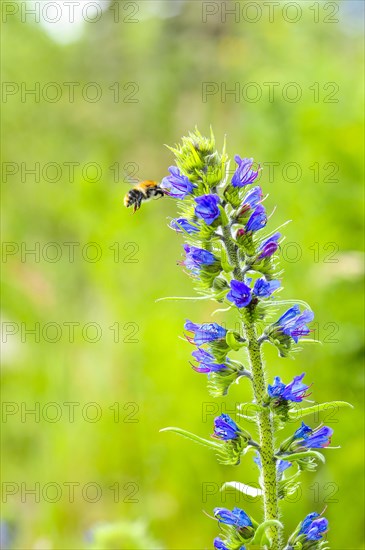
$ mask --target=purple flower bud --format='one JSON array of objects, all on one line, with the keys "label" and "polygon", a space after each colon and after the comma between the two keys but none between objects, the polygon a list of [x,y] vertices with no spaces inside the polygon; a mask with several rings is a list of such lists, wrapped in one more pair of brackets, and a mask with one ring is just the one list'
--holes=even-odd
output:
[{"label": "purple flower bud", "polygon": [[276,289],[280,287],[280,281],[276,280],[273,280],[267,281],[265,277],[263,277],[255,281],[253,292],[257,297],[262,298],[268,298]]},{"label": "purple flower bud", "polygon": [[264,206],[260,205],[258,205],[253,212],[250,217],[246,225],[246,232],[251,231],[256,231],[261,229],[265,226],[267,222],[267,218],[266,213]]},{"label": "purple flower bud", "polygon": [[188,332],[192,332],[193,336],[187,338],[194,343],[199,346],[212,341],[219,340],[225,338],[227,330],[221,326],[216,323],[212,323],[196,324],[188,320],[187,320],[184,327]]},{"label": "purple flower bud", "polygon": [[196,186],[190,182],[190,181],[187,177],[180,173],[179,169],[174,166],[169,167],[170,176],[165,177],[162,181],[160,185],[162,188],[167,190],[167,193],[170,197],[178,199],[184,199],[187,195],[191,194]]},{"label": "purple flower bud", "polygon": [[239,529],[252,526],[252,522],[250,518],[242,509],[235,507],[232,511],[228,509],[224,508],[214,508],[214,516],[218,519],[220,523],[227,525],[231,525]]},{"label": "purple flower bud", "polygon": [[237,230],[235,237],[238,244],[243,245],[246,241],[246,233],[245,229],[241,228]]},{"label": "purple flower bud", "polygon": [[302,375],[296,376],[290,384],[286,385],[282,383],[280,377],[275,377],[273,385],[268,385],[268,392],[269,396],[273,399],[279,399],[284,401],[301,402],[306,396],[306,392],[310,386],[300,383],[305,375],[305,372]]},{"label": "purple flower bud", "polygon": [[265,240],[259,245],[258,249],[260,252],[258,259],[261,259],[272,256],[277,250],[279,246],[278,243],[279,238],[280,240],[281,234],[279,233],[275,233],[274,235]]},{"label": "purple flower bud", "polygon": [[243,282],[235,280],[232,280],[230,283],[231,290],[227,295],[227,299],[235,304],[239,308],[246,307],[250,303],[251,299],[251,291],[250,287]]},{"label": "purple flower bud", "polygon": [[195,214],[199,217],[204,220],[207,225],[211,225],[220,215],[220,211],[218,206],[220,201],[219,196],[215,194],[209,194],[194,198],[197,205],[195,208]]},{"label": "purple flower bud", "polygon": [[184,218],[180,218],[172,220],[169,226],[173,229],[180,233],[184,232],[184,231],[189,234],[192,234],[199,231],[199,229],[197,226],[193,225],[187,220]]},{"label": "purple flower bud", "polygon": [[258,176],[259,170],[256,171],[252,170],[253,160],[252,158],[246,158],[242,159],[237,154],[234,158],[238,166],[232,178],[231,182],[233,187],[242,187],[249,184],[253,183]]}]

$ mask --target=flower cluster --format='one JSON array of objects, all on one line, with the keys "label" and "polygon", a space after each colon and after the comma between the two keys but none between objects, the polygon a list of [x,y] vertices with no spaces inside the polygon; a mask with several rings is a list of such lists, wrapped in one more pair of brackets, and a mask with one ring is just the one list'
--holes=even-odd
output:
[{"label": "flower cluster", "polygon": [[309,310],[306,310],[301,313],[298,305],[295,305],[284,313],[274,324],[267,328],[266,333],[268,339],[277,346],[278,349],[281,356],[286,357],[292,348],[292,342],[298,343],[300,337],[308,335],[311,332],[307,325],[309,323],[313,320],[314,316],[313,312]]},{"label": "flower cluster", "polygon": [[258,445],[252,440],[250,433],[241,427],[227,414],[222,414],[214,419],[214,432],[213,437],[223,442],[219,455],[220,461],[225,464],[238,465],[240,462],[241,454],[247,450],[249,446],[253,447]]},{"label": "flower cluster", "polygon": [[187,340],[199,347],[191,353],[198,365],[192,364],[194,370],[200,373],[208,374],[210,393],[215,396],[220,396],[226,394],[230,385],[241,377],[245,376],[249,376],[249,373],[240,362],[232,360],[227,357],[227,353],[232,349],[232,345],[238,348],[244,344],[239,334],[233,331],[229,331],[217,323],[206,323],[199,325],[188,320],[185,324],[186,336]]},{"label": "flower cluster", "polygon": [[325,546],[324,537],[328,530],[328,520],[317,513],[314,512],[307,515],[305,519],[299,524],[294,532],[289,539],[288,544],[285,550],[293,549],[294,550],[319,550]]},{"label": "flower cluster", "polygon": [[[267,384],[262,354],[262,344],[275,346],[280,357],[288,357],[300,341],[311,332],[309,325],[315,316],[310,309],[301,310],[296,304],[284,311],[287,302],[279,299],[282,272],[278,270],[278,254],[282,234],[276,229],[270,232],[265,229],[269,218],[264,202],[266,198],[257,182],[261,170],[251,158],[234,157],[236,167],[233,175],[229,177],[227,154],[216,150],[214,136],[204,137],[197,131],[183,138],[181,144],[171,149],[175,155],[176,165],[169,168],[169,174],[160,185],[171,198],[177,199],[178,217],[170,222],[170,227],[185,238],[183,264],[193,281],[196,290],[205,298],[219,302],[221,310],[235,314],[242,328],[230,329],[216,322],[195,323],[189,320],[185,322],[186,339],[194,346],[192,367],[197,372],[207,375],[209,392],[215,396],[225,396],[232,384],[244,378],[252,383],[254,399],[244,415],[244,403],[238,407],[239,425],[228,414],[222,414],[214,420],[214,435],[208,440],[177,428],[170,429],[214,449],[223,464],[239,465],[243,453],[250,449],[257,451],[255,461],[260,469],[260,482],[265,514],[262,522],[256,522],[240,508],[215,508],[214,513],[223,533],[213,541],[217,550],[241,550],[258,547],[282,548],[282,526],[279,520],[278,500],[290,491],[302,469],[314,470],[320,455],[319,450],[329,445],[333,431],[325,425],[312,429],[303,422],[294,434],[275,448],[275,434],[294,414],[294,408],[307,400],[309,386],[303,383],[304,373],[297,376],[287,385],[276,375],[272,384]],[[308,515],[289,539],[287,549],[318,549],[328,529],[327,521],[316,513]],[[247,420],[257,428],[258,442],[240,425]],[[313,413],[313,407],[301,408],[302,415]],[[236,360],[235,354],[243,350],[246,358]]]},{"label": "flower cluster", "polygon": [[291,403],[300,403],[310,395],[306,392],[310,387],[302,383],[305,373],[302,374],[297,376],[288,384],[283,383],[280,377],[276,376],[272,385],[269,384],[267,391],[268,395],[266,400],[268,404],[277,415],[281,417],[284,421],[288,420],[288,414],[291,407]]},{"label": "flower cluster", "polygon": [[237,550],[246,550],[244,543],[250,540],[254,534],[255,528],[252,520],[245,511],[237,507],[233,508],[233,510],[218,507],[214,509],[214,515],[224,532],[224,540],[217,536],[214,541],[214,548],[218,550],[229,550],[233,548]]}]

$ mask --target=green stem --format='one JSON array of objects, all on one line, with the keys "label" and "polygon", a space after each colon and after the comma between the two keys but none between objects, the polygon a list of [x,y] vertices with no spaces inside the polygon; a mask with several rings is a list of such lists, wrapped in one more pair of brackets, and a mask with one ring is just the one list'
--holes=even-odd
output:
[{"label": "green stem", "polygon": [[237,251],[237,245],[232,242],[232,237],[231,232],[229,226],[222,226],[223,237],[223,241],[225,245],[230,262],[233,268],[233,273],[236,280],[242,281],[243,279],[238,260]]},{"label": "green stem", "polygon": [[[278,488],[276,468],[276,462],[274,446],[274,429],[270,409],[266,407],[261,410],[258,414],[258,423],[260,446],[260,451],[262,467],[264,511],[265,521],[274,520],[278,520],[279,515],[278,498]],[[254,323],[250,314],[250,310],[248,310],[247,315],[244,316],[243,327],[248,346],[248,352],[252,374],[252,380],[255,402],[259,405],[263,404],[266,396],[266,382],[263,361]],[[234,269],[233,270],[234,277],[238,280],[243,281],[243,273],[240,267],[237,252],[237,247],[232,241],[232,236],[229,227],[223,227],[223,236],[225,245],[230,262]],[[272,550],[279,550],[281,543],[279,529],[275,526],[271,526],[270,533],[272,542],[271,547]],[[251,313],[253,312],[255,305],[251,309]]]},{"label": "green stem", "polygon": [[[279,516],[278,499],[278,493],[275,452],[274,447],[274,432],[271,414],[269,408],[265,408],[258,413],[258,420],[263,482],[263,493],[265,521],[272,520],[277,520]],[[256,330],[253,322],[244,321],[244,326],[245,334],[248,344],[248,351],[252,372],[252,382],[256,404],[263,404],[266,394],[266,385],[265,374],[261,355],[260,346],[257,340]],[[279,550],[279,533],[277,527],[271,527],[272,546],[272,550]]]}]

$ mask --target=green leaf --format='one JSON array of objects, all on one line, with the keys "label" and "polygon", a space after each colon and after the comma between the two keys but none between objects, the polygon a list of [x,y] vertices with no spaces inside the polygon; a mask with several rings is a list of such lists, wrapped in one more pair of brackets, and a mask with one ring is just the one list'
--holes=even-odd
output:
[{"label": "green leaf", "polygon": [[257,545],[261,545],[263,537],[265,536],[266,530],[270,528],[275,526],[279,528],[279,529],[283,529],[283,526],[281,522],[277,520],[268,520],[266,521],[265,521],[261,524],[259,526],[256,530],[255,535],[253,539],[250,544],[252,545],[257,544]]},{"label": "green leaf", "polygon": [[322,462],[325,463],[325,459],[324,455],[323,455],[317,451],[312,450],[308,450],[308,451],[278,456],[276,458],[283,460],[292,461],[300,460],[305,458],[312,457],[316,458]]},{"label": "green leaf", "polygon": [[333,407],[346,407],[355,408],[351,404],[343,401],[331,401],[333,402],[328,402],[314,405],[306,408],[298,409],[291,409],[288,413],[290,420],[298,420],[306,416],[313,414],[318,413],[327,409],[333,409]]},{"label": "green leaf", "polygon": [[160,430],[160,432],[163,432],[170,431],[182,436],[195,442],[208,447],[221,450],[221,446],[220,444],[203,438],[192,433],[177,427],[167,427]]}]

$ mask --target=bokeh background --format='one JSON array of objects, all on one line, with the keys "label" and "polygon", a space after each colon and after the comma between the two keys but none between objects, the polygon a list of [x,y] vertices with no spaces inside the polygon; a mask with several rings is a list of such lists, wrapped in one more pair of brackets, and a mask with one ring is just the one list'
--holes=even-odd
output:
[{"label": "bokeh background", "polygon": [[[361,154],[363,149],[362,124],[362,1],[276,3],[216,2],[150,0],[143,2],[91,2],[84,22],[78,8],[72,25],[64,14],[57,24],[52,9],[37,21],[25,10],[38,7],[28,2],[2,2],[3,136],[3,306],[2,543],[4,548],[29,549],[129,548],[210,549],[218,525],[203,514],[220,505],[238,505],[259,516],[260,503],[218,493],[218,484],[236,479],[254,482],[257,472],[249,454],[238,468],[220,466],[210,451],[159,429],[178,425],[208,438],[214,416],[251,397],[244,381],[224,399],[213,401],[206,392],[205,378],[189,368],[191,346],[181,339],[184,320],[209,321],[213,306],[204,302],[155,301],[162,296],[192,296],[192,285],[176,262],[181,258],[181,239],[168,228],[167,219],[175,215],[176,204],[166,199],[147,204],[134,216],[121,202],[133,178],[161,180],[173,159],[165,144],[172,145],[196,125],[206,134],[212,124],[220,148],[226,133],[229,155],[251,156],[266,167],[261,176],[269,210],[278,207],[270,221],[272,229],[288,220],[282,264],[286,271],[284,297],[306,299],[316,313],[315,333],[323,345],[307,345],[295,359],[281,359],[267,346],[266,357],[270,379],[279,372],[285,380],[305,370],[316,401],[340,399],[352,402],[356,409],[330,410],[308,423],[323,421],[335,429],[333,445],[341,448],[326,451],[327,463],[316,472],[304,476],[301,493],[282,505],[287,533],[309,512],[326,510],[331,526],[329,542],[335,550],[363,548],[363,461],[362,284],[363,270]],[[204,98],[201,89],[207,81],[215,93]],[[238,88],[240,96],[220,94],[223,88]],[[275,83],[275,96],[269,98],[269,83]],[[222,13],[229,8],[239,9],[235,16]],[[26,89],[36,89],[36,95],[26,95]],[[72,99],[69,83],[76,83]]]}]

